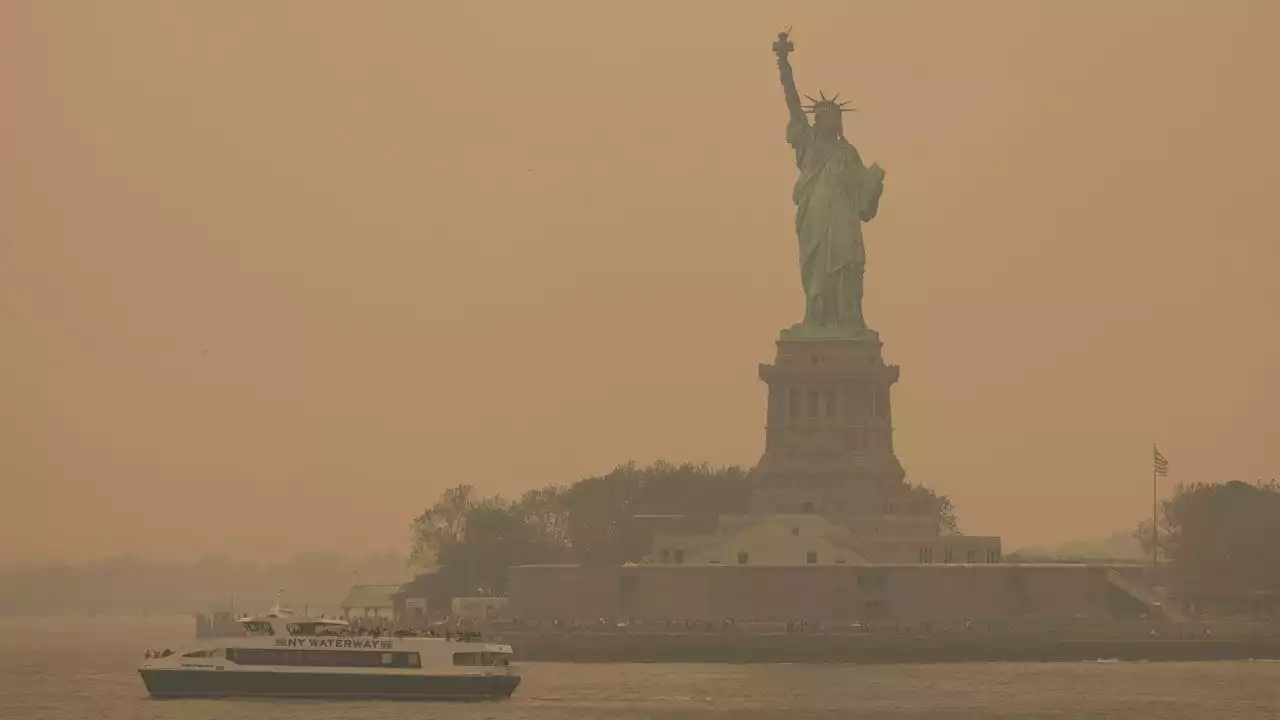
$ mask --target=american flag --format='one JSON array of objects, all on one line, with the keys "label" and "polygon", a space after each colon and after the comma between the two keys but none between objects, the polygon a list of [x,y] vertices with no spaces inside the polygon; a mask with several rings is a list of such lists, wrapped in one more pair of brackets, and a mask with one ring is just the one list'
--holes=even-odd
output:
[{"label": "american flag", "polygon": [[1167,476],[1168,472],[1168,461],[1160,452],[1157,447],[1153,445],[1153,451],[1154,455],[1153,460],[1153,467],[1156,474],[1160,476]]}]

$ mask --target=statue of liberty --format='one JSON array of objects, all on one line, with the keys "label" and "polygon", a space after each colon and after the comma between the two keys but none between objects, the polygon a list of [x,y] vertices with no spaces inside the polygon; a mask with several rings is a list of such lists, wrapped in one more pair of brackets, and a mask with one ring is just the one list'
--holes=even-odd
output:
[{"label": "statue of liberty", "polygon": [[[851,111],[838,101],[838,94],[829,99],[822,93],[805,108],[797,91],[788,55],[794,48],[784,30],[773,45],[777,57],[785,99],[790,115],[786,137],[794,149],[800,174],[792,196],[797,207],[796,228],[799,244],[799,262],[806,303],[803,327],[793,329],[829,335],[855,334],[867,329],[862,310],[863,280],[866,258],[861,226],[875,217],[883,187],[884,171],[877,163],[865,168],[855,147],[845,139],[841,114]],[[811,125],[806,113],[814,115]]]}]

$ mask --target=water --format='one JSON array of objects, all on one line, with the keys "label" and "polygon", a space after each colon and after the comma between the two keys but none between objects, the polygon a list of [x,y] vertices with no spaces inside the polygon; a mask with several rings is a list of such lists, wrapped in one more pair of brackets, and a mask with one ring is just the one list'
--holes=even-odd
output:
[{"label": "water", "polygon": [[899,666],[729,665],[524,665],[524,682],[510,701],[464,705],[387,701],[353,702],[301,700],[149,700],[135,670],[144,648],[192,646],[193,625],[188,618],[151,619],[0,620],[0,718],[28,720],[98,718],[140,720],[218,720],[242,718],[257,720],[484,720],[596,720],[820,718],[1158,718],[1280,718],[1280,663],[1185,663],[979,664]]}]

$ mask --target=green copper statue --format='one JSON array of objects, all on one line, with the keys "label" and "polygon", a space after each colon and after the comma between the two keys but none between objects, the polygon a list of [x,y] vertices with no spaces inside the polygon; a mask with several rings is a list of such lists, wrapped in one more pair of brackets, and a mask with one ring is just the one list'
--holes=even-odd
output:
[{"label": "green copper statue", "polygon": [[[876,164],[866,168],[854,146],[845,139],[842,122],[847,103],[838,103],[838,94],[829,100],[821,91],[818,100],[809,97],[810,107],[803,107],[788,57],[794,48],[786,31],[782,31],[773,46],[790,115],[786,138],[794,149],[800,174],[792,196],[797,206],[796,229],[799,242],[799,260],[806,305],[804,324],[791,331],[798,334],[835,336],[858,334],[867,329],[862,310],[863,280],[866,258],[861,225],[875,217],[883,188],[884,170]],[[814,114],[812,126],[806,113]]]}]

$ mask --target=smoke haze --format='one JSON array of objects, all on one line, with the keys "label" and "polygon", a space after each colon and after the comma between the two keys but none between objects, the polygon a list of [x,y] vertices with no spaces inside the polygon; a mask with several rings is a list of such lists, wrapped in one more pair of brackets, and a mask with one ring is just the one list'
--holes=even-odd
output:
[{"label": "smoke haze", "polygon": [[569,482],[631,459],[753,464],[762,450],[765,396],[755,363],[770,361],[777,331],[802,317],[790,194],[795,173],[771,43],[779,26],[793,22],[800,90],[840,91],[860,109],[844,121],[849,140],[889,172],[878,218],[868,226],[867,317],[903,374],[894,398],[897,449],[909,476],[953,497],[965,532],[1003,535],[1008,548],[1103,536],[1150,513],[1150,442],[1157,437],[1174,467],[1170,481],[1271,478],[1280,464],[1280,361],[1276,193],[1280,186],[1278,5],[1268,2],[1023,3],[1019,2],[597,3],[242,2],[3,3],[0,16],[0,562],[82,560],[120,552],[180,560],[211,552],[280,558],[307,548],[405,552],[409,521],[446,486],[468,481],[491,493]]}]

